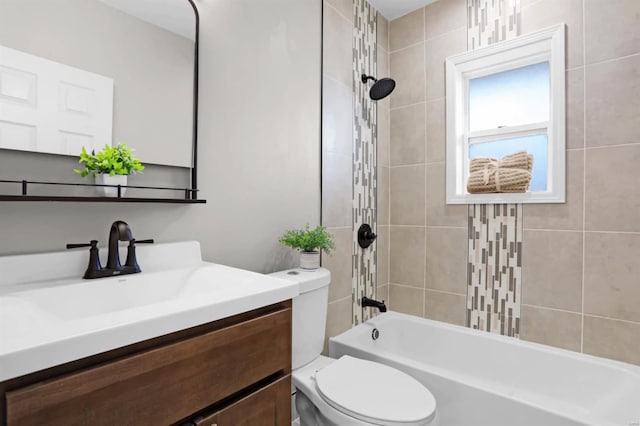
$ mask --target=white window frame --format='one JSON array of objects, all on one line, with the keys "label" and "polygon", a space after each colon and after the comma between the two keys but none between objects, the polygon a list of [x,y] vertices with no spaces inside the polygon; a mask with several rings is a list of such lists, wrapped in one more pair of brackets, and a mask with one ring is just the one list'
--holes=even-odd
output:
[{"label": "white window frame", "polygon": [[[446,204],[533,203],[565,203],[565,24],[560,24],[542,30],[488,46],[484,48],[452,56],[446,59]],[[521,126],[513,126],[473,132],[469,132],[469,80],[538,63],[549,61],[550,79],[550,122],[532,123]],[[547,191],[520,193],[469,194],[466,189],[469,164],[468,152],[470,143],[482,142],[538,134],[546,131],[548,139]]]}]

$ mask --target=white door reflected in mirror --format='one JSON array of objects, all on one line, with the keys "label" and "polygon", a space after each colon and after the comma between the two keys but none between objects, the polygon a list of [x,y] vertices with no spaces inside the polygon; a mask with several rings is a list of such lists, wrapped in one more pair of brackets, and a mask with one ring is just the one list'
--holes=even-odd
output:
[{"label": "white door reflected in mirror", "polygon": [[89,151],[101,149],[105,144],[111,145],[112,136],[113,86],[112,79],[12,49],[0,45],[0,148],[45,153],[69,155],[78,155],[83,146]]}]

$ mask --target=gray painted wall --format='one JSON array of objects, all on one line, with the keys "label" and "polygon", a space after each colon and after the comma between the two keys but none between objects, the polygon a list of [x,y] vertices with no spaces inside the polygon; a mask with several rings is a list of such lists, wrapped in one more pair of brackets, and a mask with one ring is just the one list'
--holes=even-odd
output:
[{"label": "gray painted wall", "polygon": [[[111,222],[118,219],[127,221],[138,238],[156,238],[159,242],[195,239],[201,242],[205,259],[260,272],[269,272],[293,266],[296,260],[292,252],[277,245],[277,237],[288,227],[319,224],[320,200],[320,112],[321,2],[316,0],[272,0],[267,2],[248,0],[211,0],[199,3],[201,14],[200,113],[200,187],[209,204],[189,206],[64,203],[0,203],[0,254],[36,252],[62,249],[67,242],[82,242],[94,238],[105,242]],[[46,158],[35,157],[29,166],[34,169],[46,165]]]},{"label": "gray painted wall", "polygon": [[0,0],[0,44],[31,54],[112,78],[114,83],[113,143],[124,142],[136,149],[136,155],[148,163],[190,167],[192,163],[192,135],[194,41],[143,21],[95,0]]}]

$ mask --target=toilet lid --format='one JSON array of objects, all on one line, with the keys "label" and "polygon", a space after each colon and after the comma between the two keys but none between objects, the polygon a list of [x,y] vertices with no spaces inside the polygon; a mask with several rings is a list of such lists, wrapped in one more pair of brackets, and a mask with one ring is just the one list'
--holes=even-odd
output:
[{"label": "toilet lid", "polygon": [[316,388],[324,400],[336,409],[354,418],[378,425],[389,426],[399,425],[414,426],[422,426],[435,415],[436,401],[431,392],[414,378],[394,368],[378,363],[348,356],[344,356],[317,372],[315,376]]}]

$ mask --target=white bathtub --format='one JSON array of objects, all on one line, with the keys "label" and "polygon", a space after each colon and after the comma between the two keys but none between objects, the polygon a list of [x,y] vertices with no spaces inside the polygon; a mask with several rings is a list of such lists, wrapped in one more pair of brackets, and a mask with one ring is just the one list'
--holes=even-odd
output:
[{"label": "white bathtub", "polygon": [[[413,376],[429,388],[436,398],[442,426],[640,426],[640,367],[470,329],[388,311],[330,340],[330,354],[334,359],[346,354],[387,364],[404,371]],[[372,330],[378,328],[379,336],[378,340],[372,340]]]}]

